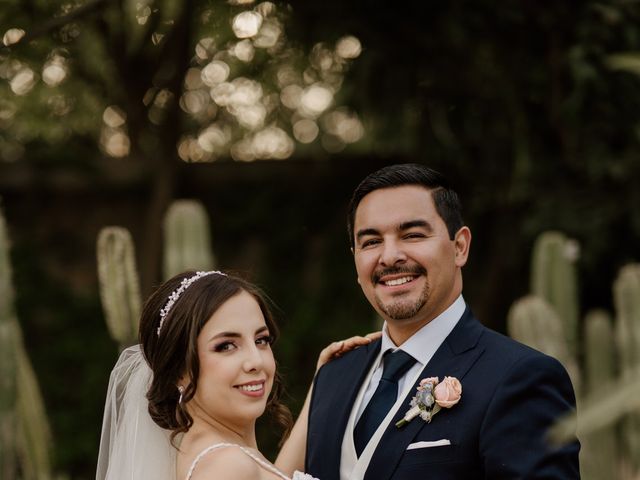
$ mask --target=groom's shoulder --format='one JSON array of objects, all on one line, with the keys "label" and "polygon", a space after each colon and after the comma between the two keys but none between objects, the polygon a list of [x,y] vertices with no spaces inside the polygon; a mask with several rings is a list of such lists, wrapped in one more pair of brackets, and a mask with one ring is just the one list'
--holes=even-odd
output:
[{"label": "groom's shoulder", "polygon": [[483,326],[483,333],[480,340],[480,344],[484,347],[486,356],[506,368],[514,364],[550,364],[560,365],[557,359],[511,338],[490,328]]},{"label": "groom's shoulder", "polygon": [[333,359],[320,368],[319,373],[321,372],[325,375],[343,374],[346,368],[352,369],[352,368],[365,365],[380,349],[380,340],[378,339],[366,345],[358,347],[343,354],[339,357]]}]

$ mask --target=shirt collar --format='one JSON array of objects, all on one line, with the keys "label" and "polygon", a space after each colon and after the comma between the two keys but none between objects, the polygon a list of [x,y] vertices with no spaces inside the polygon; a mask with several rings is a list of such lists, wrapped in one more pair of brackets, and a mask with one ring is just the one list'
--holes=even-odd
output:
[{"label": "shirt collar", "polygon": [[388,334],[386,321],[384,325],[381,342],[381,352],[385,352],[390,349],[393,350],[401,349],[413,357],[424,366],[428,362],[445,339],[453,329],[465,311],[466,305],[461,294],[447,309],[421,328],[399,347],[392,341]]}]

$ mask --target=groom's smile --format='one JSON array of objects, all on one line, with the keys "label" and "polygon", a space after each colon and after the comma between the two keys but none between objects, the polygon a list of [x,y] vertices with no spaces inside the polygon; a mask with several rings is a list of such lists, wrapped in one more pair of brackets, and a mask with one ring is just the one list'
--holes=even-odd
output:
[{"label": "groom's smile", "polygon": [[450,238],[446,225],[437,211],[430,191],[416,184],[375,190],[362,198],[355,213],[354,222],[354,257],[359,283],[366,297],[384,319],[388,322],[404,325],[403,329],[408,331],[420,328],[438,315],[455,300],[461,289],[461,285],[453,286],[457,281],[456,250],[455,241]]}]

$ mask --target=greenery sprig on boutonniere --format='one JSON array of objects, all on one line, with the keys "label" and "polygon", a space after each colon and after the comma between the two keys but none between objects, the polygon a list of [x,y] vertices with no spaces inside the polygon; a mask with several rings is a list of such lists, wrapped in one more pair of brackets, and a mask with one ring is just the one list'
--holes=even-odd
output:
[{"label": "greenery sprig on boutonniere", "polygon": [[462,392],[462,387],[460,381],[454,377],[445,376],[441,383],[438,377],[430,377],[421,380],[417,389],[417,393],[412,399],[410,403],[411,409],[407,411],[404,417],[396,423],[396,427],[400,428],[419,415],[425,422],[430,423],[433,416],[442,408],[450,408],[459,402]]}]

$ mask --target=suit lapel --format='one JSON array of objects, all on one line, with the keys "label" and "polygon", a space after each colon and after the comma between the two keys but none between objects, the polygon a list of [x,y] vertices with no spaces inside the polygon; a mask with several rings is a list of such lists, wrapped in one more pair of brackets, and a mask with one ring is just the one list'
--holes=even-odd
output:
[{"label": "suit lapel", "polygon": [[[485,349],[476,347],[483,328],[467,307],[463,315],[454,329],[445,340],[425,367],[411,390],[392,419],[374,452],[363,480],[385,480],[391,477],[407,447],[422,428],[429,428],[429,424],[417,417],[399,430],[394,424],[401,419],[409,408],[409,404],[416,391],[420,379],[437,376],[442,380],[444,376],[453,376],[458,378],[464,386],[463,378]],[[438,422],[437,414],[431,422]]]},{"label": "suit lapel", "polygon": [[327,446],[326,466],[340,466],[342,443],[349,417],[361,387],[369,371],[371,365],[379,353],[381,341],[378,340],[370,344],[355,350],[346,357],[344,362],[336,362],[335,366],[340,368],[340,374],[331,376],[334,380],[332,387],[332,399],[328,404],[333,411],[331,415],[332,420],[324,425],[325,433],[324,438],[335,439]]}]

